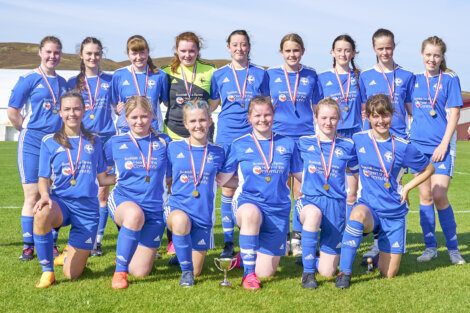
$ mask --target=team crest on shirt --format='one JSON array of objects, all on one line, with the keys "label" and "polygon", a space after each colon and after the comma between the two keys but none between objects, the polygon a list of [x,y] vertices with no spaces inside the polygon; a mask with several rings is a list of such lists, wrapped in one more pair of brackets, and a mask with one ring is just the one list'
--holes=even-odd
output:
[{"label": "team crest on shirt", "polygon": [[185,102],[183,97],[178,97],[177,96],[176,101],[178,104],[183,104]]},{"label": "team crest on shirt", "polygon": [[155,150],[159,149],[160,147],[160,143],[156,141],[153,141],[152,144],[152,149]]},{"label": "team crest on shirt", "polygon": [[370,177],[370,171],[365,169],[363,171],[364,176],[366,177]]},{"label": "team crest on shirt", "polygon": [[285,147],[281,146],[276,147],[276,151],[280,154],[283,155],[286,151]]},{"label": "team crest on shirt", "polygon": [[187,183],[189,180],[188,176],[186,174],[182,174],[180,177],[180,182],[183,183]]},{"label": "team crest on shirt", "polygon": [[262,170],[260,166],[254,166],[252,170],[254,174],[259,175],[262,173]]},{"label": "team crest on shirt", "polygon": [[44,102],[43,104],[43,108],[47,110],[50,110],[51,106],[52,105],[48,102]]},{"label": "team crest on shirt", "polygon": [[209,153],[207,156],[206,162],[209,163],[213,163],[214,158],[212,153]]},{"label": "team crest on shirt", "polygon": [[395,85],[397,86],[401,86],[403,84],[403,80],[401,78],[397,77],[396,79],[395,77]]},{"label": "team crest on shirt", "polygon": [[89,153],[87,154],[92,154],[94,152],[94,148],[92,144],[86,144],[84,147],[85,152]]},{"label": "team crest on shirt", "polygon": [[351,86],[352,86],[356,85],[357,82],[355,78],[353,77],[351,77],[350,82]]},{"label": "team crest on shirt", "polygon": [[154,88],[156,84],[155,80],[148,80],[148,84],[147,84],[149,89],[153,88],[153,86]]},{"label": "team crest on shirt", "polygon": [[334,153],[337,158],[341,158],[344,154],[343,150],[341,148],[337,147],[334,152]]},{"label": "team crest on shirt", "polygon": [[126,161],[124,164],[125,169],[130,170],[134,167],[134,165],[132,161]]},{"label": "team crest on shirt", "polygon": [[101,89],[108,91],[106,90],[108,90],[110,86],[107,82],[104,82],[100,84]]},{"label": "team crest on shirt", "polygon": [[420,108],[422,104],[420,104],[422,103],[418,101],[418,100],[416,100],[415,105],[417,108]]},{"label": "team crest on shirt", "polygon": [[249,84],[253,84],[255,81],[255,77],[253,75],[249,75],[247,78],[247,80]]},{"label": "team crest on shirt", "polygon": [[235,100],[235,96],[234,95],[230,95],[226,98],[231,102],[234,102]]},{"label": "team crest on shirt", "polygon": [[67,176],[69,176],[71,174],[71,170],[70,167],[65,166],[65,167],[62,168],[62,175]]},{"label": "team crest on shirt", "polygon": [[279,97],[279,101],[284,102],[288,99],[287,98],[285,94],[280,94]]},{"label": "team crest on shirt", "polygon": [[393,156],[392,152],[388,151],[384,154],[384,156],[385,160],[390,163],[392,160]]},{"label": "team crest on shirt", "polygon": [[316,166],[312,164],[308,166],[308,169],[309,173],[314,174],[316,171]]},{"label": "team crest on shirt", "polygon": [[305,86],[308,85],[309,81],[310,80],[306,77],[302,77],[300,80],[300,83]]},{"label": "team crest on shirt", "polygon": [[[437,90],[437,83],[433,85],[433,90]],[[442,85],[440,85],[439,88],[439,90],[442,90]]]}]

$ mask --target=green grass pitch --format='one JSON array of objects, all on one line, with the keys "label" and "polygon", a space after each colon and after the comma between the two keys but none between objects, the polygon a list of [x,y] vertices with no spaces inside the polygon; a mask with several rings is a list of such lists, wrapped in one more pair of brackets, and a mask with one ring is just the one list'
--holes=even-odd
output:
[{"label": "green grass pitch", "polygon": [[[377,273],[367,275],[364,268],[355,263],[352,287],[348,290],[336,290],[333,280],[319,278],[320,287],[316,290],[303,290],[300,285],[301,267],[295,265],[293,257],[284,257],[274,278],[263,280],[263,289],[257,292],[247,292],[240,287],[242,270],[234,270],[229,273],[229,279],[235,285],[231,290],[221,289],[218,284],[222,277],[213,264],[213,258],[220,253],[223,238],[219,219],[215,229],[217,249],[209,251],[201,277],[196,280],[196,286],[188,290],[178,287],[180,268],[167,265],[168,255],[156,261],[151,275],[144,279],[130,278],[131,284],[128,290],[116,291],[111,289],[111,278],[114,270],[113,259],[115,255],[116,229],[109,220],[104,239],[104,256],[100,258],[90,258],[83,276],[75,282],[65,280],[60,268],[56,269],[57,284],[46,290],[35,290],[34,285],[42,273],[36,258],[30,262],[22,263],[18,259],[22,245],[19,220],[22,195],[16,165],[16,143],[0,142],[0,228],[3,232],[0,241],[0,312],[193,312],[197,311],[212,312],[249,312],[258,311],[283,312],[470,312],[470,265],[451,266],[445,247],[443,235],[438,225],[439,257],[427,264],[417,264],[416,257],[424,250],[419,225],[418,203],[416,191],[411,194],[411,211],[408,216],[407,252],[403,257],[399,275],[392,280],[381,279]],[[465,259],[470,263],[470,142],[459,142],[457,146],[457,160],[455,176],[451,184],[449,195],[457,219],[460,248]],[[59,246],[64,247],[68,230],[62,228],[59,239]],[[367,248],[372,238],[368,237],[358,253],[362,254]]]}]

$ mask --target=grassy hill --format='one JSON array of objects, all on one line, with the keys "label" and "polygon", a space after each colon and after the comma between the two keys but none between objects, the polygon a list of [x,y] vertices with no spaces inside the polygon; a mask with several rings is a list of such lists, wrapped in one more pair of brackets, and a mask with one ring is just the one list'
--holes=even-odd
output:
[{"label": "grassy hill", "polygon": [[[7,69],[30,69],[37,66],[39,62],[38,51],[39,45],[30,43],[5,42],[0,44],[0,68]],[[61,62],[58,68],[60,70],[75,70],[79,69],[80,59],[77,54],[63,53]],[[128,65],[130,61],[116,61],[104,58],[103,63],[103,70],[112,71],[118,68]],[[157,66],[161,67],[170,63],[172,57],[164,57],[162,58],[154,58],[153,61]],[[204,60],[210,63],[214,64],[218,67],[222,66],[229,62],[229,60],[217,59],[219,60]]]}]

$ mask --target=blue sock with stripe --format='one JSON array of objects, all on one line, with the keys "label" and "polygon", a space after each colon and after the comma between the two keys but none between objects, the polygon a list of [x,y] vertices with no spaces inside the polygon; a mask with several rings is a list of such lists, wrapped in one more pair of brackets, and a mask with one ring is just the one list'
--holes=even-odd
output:
[{"label": "blue sock with stripe", "polygon": [[134,254],[137,247],[140,236],[140,230],[138,231],[131,230],[122,225],[119,231],[117,242],[116,253],[116,272],[128,272],[128,267]]},{"label": "blue sock with stripe", "polygon": [[437,248],[437,243],[435,235],[436,220],[435,219],[434,204],[426,205],[420,204],[420,223],[422,230],[425,244],[426,248]]},{"label": "blue sock with stripe", "polygon": [[99,219],[97,235],[97,243],[101,243],[102,241],[102,237],[103,237],[107,222],[108,218],[108,210],[107,206],[105,206],[99,208]]},{"label": "blue sock with stripe", "polygon": [[36,250],[37,256],[43,272],[54,272],[53,253],[53,238],[52,231],[51,231],[44,235],[34,234],[34,239],[36,246]]},{"label": "blue sock with stripe", "polygon": [[241,258],[243,262],[244,272],[244,277],[250,274],[255,272],[256,260],[257,256],[257,252],[259,245],[259,235],[246,235],[240,234],[239,238],[240,250]]},{"label": "blue sock with stripe", "polygon": [[177,235],[173,233],[172,237],[174,246],[179,263],[182,271],[193,271],[192,248],[192,242],[190,234],[184,235]]},{"label": "blue sock with stripe", "polygon": [[33,226],[34,218],[31,216],[21,216],[21,224],[23,240],[24,244],[24,248],[33,247],[34,247],[33,232]]},{"label": "blue sock with stripe", "polygon": [[234,240],[234,219],[232,209],[232,197],[227,197],[222,194],[221,197],[221,213],[223,233],[224,238],[224,242],[233,242]]},{"label": "blue sock with stripe", "polygon": [[341,247],[340,266],[340,271],[346,274],[352,274],[352,266],[358,249],[361,243],[363,236],[364,225],[358,221],[352,220],[348,220],[343,236]]},{"label": "blue sock with stripe", "polygon": [[57,243],[59,232],[60,228],[55,229],[54,227],[52,230],[53,242],[55,246]]},{"label": "blue sock with stripe", "polygon": [[450,251],[454,250],[458,250],[458,243],[456,229],[457,226],[455,220],[454,214],[451,205],[447,208],[442,210],[438,210],[438,215],[440,224],[446,240],[446,245],[448,250]]},{"label": "blue sock with stripe", "polygon": [[348,204],[347,202],[346,207],[346,216],[345,214],[346,221],[348,221],[352,210],[355,204],[356,203],[352,204]]},{"label": "blue sock with stripe", "polygon": [[318,240],[318,232],[313,232],[303,229],[301,239],[302,250],[302,254],[303,272],[306,273],[316,273],[316,252]]}]

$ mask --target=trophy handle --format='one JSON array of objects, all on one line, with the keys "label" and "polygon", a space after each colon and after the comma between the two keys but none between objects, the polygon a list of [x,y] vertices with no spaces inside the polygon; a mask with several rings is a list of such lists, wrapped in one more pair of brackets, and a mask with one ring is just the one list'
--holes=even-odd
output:
[{"label": "trophy handle", "polygon": [[231,264],[228,270],[229,271],[233,269],[233,267],[234,269],[237,263],[237,258],[233,258],[231,261]]},{"label": "trophy handle", "polygon": [[218,262],[218,258],[215,258],[214,261],[214,263],[217,269],[221,270],[219,271],[224,271],[217,262]]}]

